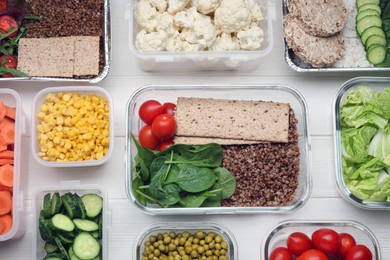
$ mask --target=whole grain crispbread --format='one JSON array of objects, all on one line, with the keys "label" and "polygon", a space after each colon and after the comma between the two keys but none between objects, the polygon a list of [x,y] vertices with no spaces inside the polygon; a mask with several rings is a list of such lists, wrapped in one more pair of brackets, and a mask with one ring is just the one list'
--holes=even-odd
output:
[{"label": "whole grain crispbread", "polygon": [[347,19],[347,12],[346,7],[343,0],[294,0],[290,5],[294,6],[293,7],[293,15],[298,17],[304,25],[302,29],[311,35],[321,37],[327,37],[335,34],[341,31],[345,24]]},{"label": "whole grain crispbread", "polygon": [[342,35],[339,33],[329,37],[320,37],[312,36],[302,29],[302,22],[296,17],[287,14],[284,21],[284,33],[286,41],[289,47],[294,51],[295,55],[305,62],[310,64],[314,67],[322,67],[330,65],[341,58],[344,53],[344,41]]},{"label": "whole grain crispbread", "polygon": [[74,45],[73,40],[69,37],[64,37],[62,38],[21,38],[19,42],[18,53],[18,69],[30,76],[67,77],[73,77],[73,61]]},{"label": "whole grain crispbread", "polygon": [[258,101],[203,98],[194,98],[178,97],[175,115],[177,126],[176,136],[207,137],[246,140],[280,142],[288,142],[289,114],[290,104]]},{"label": "whole grain crispbread", "polygon": [[235,139],[219,138],[205,137],[201,137],[181,136],[175,136],[173,140],[174,144],[178,144],[197,145],[202,145],[210,143],[217,143],[221,145],[238,145],[251,144],[264,143],[261,141],[245,140]]},{"label": "whole grain crispbread", "polygon": [[77,76],[88,75],[97,75],[99,72],[99,48],[100,36],[73,36],[74,42],[74,64],[73,75]]}]

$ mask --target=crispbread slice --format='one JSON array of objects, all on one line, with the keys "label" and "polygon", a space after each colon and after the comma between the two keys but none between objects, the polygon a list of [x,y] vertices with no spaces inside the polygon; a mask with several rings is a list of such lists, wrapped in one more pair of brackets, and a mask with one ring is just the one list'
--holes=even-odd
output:
[{"label": "crispbread slice", "polygon": [[175,136],[173,142],[176,144],[198,145],[202,145],[210,143],[217,143],[221,145],[237,145],[250,144],[263,143],[260,141],[247,140],[231,139],[220,138],[200,137],[179,136]]},{"label": "crispbread slice", "polygon": [[97,75],[99,72],[99,44],[100,38],[97,36],[77,36],[73,37],[75,49],[74,47],[74,64],[73,75],[79,76],[84,75]]},{"label": "crispbread slice", "polygon": [[177,126],[176,136],[208,137],[246,140],[279,142],[288,142],[289,114],[289,105],[284,103],[280,103],[256,101],[231,100],[223,99],[199,98],[192,98],[178,97],[175,115]]},{"label": "crispbread slice", "polygon": [[73,61],[74,45],[71,37],[63,37],[59,38],[21,38],[19,42],[18,53],[18,69],[30,76],[42,76],[73,77]]}]

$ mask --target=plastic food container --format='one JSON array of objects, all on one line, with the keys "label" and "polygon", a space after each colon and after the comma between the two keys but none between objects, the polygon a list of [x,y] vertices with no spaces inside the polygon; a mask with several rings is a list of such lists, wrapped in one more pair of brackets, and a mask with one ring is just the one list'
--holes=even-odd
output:
[{"label": "plastic food container", "polygon": [[218,235],[222,236],[223,240],[228,243],[227,256],[226,254],[228,260],[238,259],[238,248],[237,243],[233,234],[225,227],[219,224],[207,222],[184,222],[180,223],[160,223],[154,224],[143,231],[139,234],[134,243],[133,256],[133,260],[142,260],[142,255],[145,249],[145,242],[148,241],[149,237],[153,235],[168,233],[173,232],[178,233],[182,233],[187,231],[193,235],[198,231],[202,231],[206,233],[210,232],[214,232]]},{"label": "plastic food container", "polygon": [[142,70],[151,71],[177,71],[206,70],[248,70],[256,68],[261,62],[261,58],[268,54],[273,47],[273,33],[272,22],[275,18],[275,1],[271,0],[254,0],[260,5],[264,20],[259,24],[264,33],[264,41],[259,51],[225,51],[219,52],[215,51],[179,52],[169,52],[165,51],[157,52],[145,52],[137,50],[135,43],[136,36],[140,29],[134,17],[134,10],[137,0],[129,0],[129,5],[127,9],[126,17],[129,21],[129,45],[130,49],[137,59],[138,65]]},{"label": "plastic food container", "polygon": [[[113,107],[112,100],[110,95],[107,91],[100,87],[82,86],[75,86],[71,87],[57,87],[45,88],[38,92],[34,98],[32,112],[32,119],[31,136],[33,137],[32,146],[32,152],[33,156],[37,162],[44,166],[53,167],[72,167],[93,166],[100,165],[106,162],[109,158],[113,150],[114,136]],[[44,101],[46,96],[49,92],[54,94],[61,93],[76,93],[84,95],[93,94],[99,96],[108,101],[109,108],[110,112],[109,119],[109,148],[107,153],[101,159],[95,160],[76,161],[68,162],[58,162],[46,161],[41,158],[38,154],[39,151],[37,135],[38,136],[37,124],[38,126],[38,120],[37,116]]]},{"label": "plastic food container", "polygon": [[0,242],[5,241],[11,239],[16,239],[23,235],[25,230],[25,224],[24,195],[23,186],[25,176],[22,176],[23,160],[21,152],[22,146],[21,141],[22,141],[21,137],[25,132],[25,121],[24,114],[22,110],[21,99],[18,93],[11,89],[4,88],[0,88],[0,100],[7,106],[16,108],[15,120],[14,151],[14,168],[13,195],[12,216],[13,224],[11,230],[7,233],[3,235],[0,235]]},{"label": "plastic food container", "polygon": [[275,248],[281,246],[286,247],[286,242],[289,235],[294,232],[303,232],[310,238],[312,233],[316,230],[322,228],[328,228],[332,229],[338,233],[347,233],[351,235],[355,238],[357,244],[361,244],[367,246],[372,253],[374,260],[380,260],[381,258],[380,246],[374,234],[365,226],[357,222],[348,220],[342,220],[338,221],[334,220],[321,220],[317,221],[307,220],[292,220],[279,223],[266,234],[263,239],[261,249],[261,260],[268,260],[270,255]]},{"label": "plastic food container", "polygon": [[78,181],[63,181],[58,185],[54,186],[42,187],[36,191],[33,199],[32,212],[33,217],[32,232],[33,232],[32,239],[32,253],[33,259],[43,259],[46,254],[44,247],[45,241],[43,241],[40,235],[39,230],[39,226],[38,221],[40,212],[43,208],[43,199],[46,193],[51,193],[52,196],[56,192],[62,195],[68,192],[72,193],[76,193],[80,196],[87,194],[95,194],[100,195],[103,199],[102,220],[102,236],[101,243],[102,253],[103,259],[108,259],[107,251],[108,239],[107,235],[108,231],[111,224],[111,214],[108,208],[107,195],[105,190],[101,186],[93,184],[82,184]]},{"label": "plastic food container", "polygon": [[[303,206],[309,197],[311,190],[310,159],[310,148],[308,130],[308,120],[306,103],[303,97],[295,90],[289,87],[280,85],[179,85],[175,86],[153,85],[148,85],[135,91],[128,102],[127,109],[126,123],[127,127],[126,148],[126,189],[129,200],[138,208],[147,213],[155,215],[199,214],[216,214],[227,213],[231,214],[240,213],[287,213],[298,209]],[[154,99],[159,100],[161,103],[168,102],[176,103],[177,97],[197,97],[222,99],[255,100],[270,101],[288,103],[293,110],[298,121],[297,127],[298,135],[298,143],[300,154],[300,170],[298,178],[298,186],[292,201],[290,205],[278,207],[216,207],[184,208],[162,208],[152,205],[144,206],[138,202],[133,193],[132,185],[132,181],[134,177],[132,170],[134,166],[134,157],[138,153],[134,143],[131,137],[132,133],[137,139],[139,131],[142,126],[142,123],[138,115],[138,111],[141,104],[147,100]]]},{"label": "plastic food container", "polygon": [[354,195],[352,193],[345,183],[343,175],[342,158],[341,130],[340,111],[341,107],[349,92],[356,90],[359,85],[364,85],[375,91],[380,91],[390,86],[390,77],[357,77],[345,82],[338,91],[334,98],[333,107],[333,121],[334,139],[335,159],[336,165],[335,177],[338,190],[341,195],[345,200],[354,205],[364,209],[390,210],[390,202],[377,202],[367,201],[360,199]]}]

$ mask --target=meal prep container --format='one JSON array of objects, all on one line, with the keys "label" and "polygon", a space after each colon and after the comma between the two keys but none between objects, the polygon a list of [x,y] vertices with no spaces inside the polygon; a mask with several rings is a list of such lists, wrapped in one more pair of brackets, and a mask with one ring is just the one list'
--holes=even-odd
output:
[{"label": "meal prep container", "polygon": [[289,235],[294,232],[302,232],[311,238],[311,234],[316,230],[322,228],[328,228],[332,229],[338,233],[348,233],[354,237],[357,244],[361,244],[367,246],[373,254],[373,260],[380,260],[381,258],[380,246],[374,234],[365,226],[357,222],[348,220],[342,220],[338,221],[334,220],[322,220],[318,221],[306,220],[292,220],[280,223],[268,232],[263,239],[261,249],[261,260],[268,260],[271,253],[276,247],[282,246],[287,247],[286,242]]},{"label": "meal prep container", "polygon": [[23,164],[22,151],[21,137],[25,132],[25,127],[24,123],[25,121],[24,114],[22,110],[21,99],[18,93],[11,89],[4,88],[0,88],[0,100],[6,105],[10,107],[15,107],[16,109],[14,144],[14,165],[13,198],[12,213],[13,221],[13,225],[10,231],[6,234],[0,236],[0,242],[5,241],[11,239],[16,239],[23,235],[25,230],[25,225],[24,194],[23,187],[24,179],[28,176],[22,176],[23,173],[22,168]]},{"label": "meal prep container", "polygon": [[[52,87],[43,89],[37,93],[34,98],[31,118],[32,118],[31,136],[32,138],[32,152],[33,156],[37,162],[44,166],[51,167],[72,167],[93,166],[100,165],[106,162],[109,158],[113,150],[114,140],[114,129],[113,108],[112,99],[109,93],[104,89],[100,87],[84,86],[75,86],[71,87]],[[95,94],[107,100],[109,105],[110,114],[109,119],[110,128],[109,139],[110,140],[109,149],[105,156],[98,160],[72,161],[74,162],[51,162],[43,160],[38,154],[39,150],[37,138],[38,134],[37,130],[38,120],[37,116],[41,106],[44,102],[45,98],[48,93],[76,93],[86,95],[91,94]]]},{"label": "meal prep container", "polygon": [[43,209],[43,201],[45,194],[50,193],[53,195],[56,191],[61,195],[62,195],[68,192],[72,193],[76,193],[80,196],[87,194],[95,194],[100,195],[103,199],[102,220],[102,238],[101,242],[103,259],[109,259],[107,254],[108,238],[107,236],[108,230],[111,224],[111,214],[108,208],[108,199],[105,190],[101,186],[93,184],[82,184],[78,181],[62,181],[59,185],[53,186],[43,187],[37,190],[33,198],[32,213],[33,217],[32,230],[32,253],[33,259],[44,259],[46,253],[44,249],[45,240],[44,242],[40,236],[39,229],[39,225],[38,223],[40,211]]},{"label": "meal prep container", "polygon": [[347,187],[343,177],[342,160],[342,146],[341,142],[340,119],[340,109],[347,95],[351,91],[356,90],[357,86],[363,84],[368,87],[376,91],[380,91],[390,86],[390,78],[386,77],[381,78],[375,77],[358,77],[350,80],[344,83],[338,91],[334,99],[333,106],[334,111],[333,116],[334,143],[336,168],[335,175],[337,187],[339,192],[344,199],[350,203],[361,208],[366,209],[390,210],[390,202],[376,202],[364,201],[354,196],[351,192]]},{"label": "meal prep container", "polygon": [[[133,204],[138,208],[147,213],[155,215],[194,214],[249,213],[287,213],[298,209],[306,202],[309,197],[311,190],[310,159],[310,146],[308,136],[308,119],[306,103],[303,97],[295,90],[289,87],[281,85],[179,85],[175,86],[157,85],[149,85],[136,90],[128,102],[127,109],[126,123],[127,127],[126,148],[126,189],[128,197]],[[223,207],[179,208],[161,208],[153,206],[144,206],[139,203],[134,196],[131,183],[134,177],[132,170],[134,166],[134,157],[138,153],[130,134],[134,134],[137,139],[142,123],[138,115],[138,111],[141,104],[145,101],[151,99],[156,99],[162,102],[171,102],[176,103],[177,97],[194,97],[227,99],[248,100],[257,100],[289,103],[295,114],[298,121],[297,127],[298,135],[298,142],[300,153],[300,169],[296,193],[290,205],[279,207]]]},{"label": "meal prep container", "polygon": [[129,4],[127,8],[126,17],[129,21],[129,46],[131,51],[136,57],[138,65],[142,70],[151,71],[180,71],[203,70],[248,70],[256,68],[261,62],[261,58],[268,54],[273,47],[273,34],[272,21],[275,20],[275,0],[254,0],[260,5],[264,20],[260,23],[260,27],[264,32],[264,41],[259,51],[223,51],[219,52],[215,51],[177,52],[169,52],[165,51],[157,52],[146,52],[137,50],[135,43],[136,36],[140,29],[134,17],[134,11],[137,0],[129,0]]},{"label": "meal prep container", "polygon": [[111,60],[111,25],[110,8],[110,4],[111,0],[104,0],[104,21],[102,21],[103,31],[103,35],[101,39],[104,41],[103,45],[104,65],[103,69],[99,73],[98,75],[92,78],[86,79],[67,78],[51,77],[20,77],[4,78],[0,78],[0,81],[16,81],[23,80],[46,81],[70,82],[81,82],[96,83],[102,81],[108,74],[110,66]]},{"label": "meal prep container", "polygon": [[[374,71],[390,71],[390,67],[382,67],[384,68],[376,67],[361,67],[339,68],[329,67],[319,68],[315,68],[308,64],[300,60],[288,46],[284,39],[284,55],[286,63],[294,70],[298,72],[351,72]],[[287,0],[283,0],[282,9],[283,18],[288,14],[287,5]]]},{"label": "meal prep container", "polygon": [[151,235],[156,235],[159,233],[172,232],[183,232],[187,231],[193,234],[197,231],[201,230],[205,232],[214,232],[222,236],[224,241],[228,242],[228,260],[238,259],[238,246],[234,236],[227,228],[219,224],[208,222],[184,222],[180,223],[160,223],[154,224],[143,231],[139,234],[134,243],[133,256],[133,260],[142,260],[142,254],[145,248],[144,243],[148,240]]}]

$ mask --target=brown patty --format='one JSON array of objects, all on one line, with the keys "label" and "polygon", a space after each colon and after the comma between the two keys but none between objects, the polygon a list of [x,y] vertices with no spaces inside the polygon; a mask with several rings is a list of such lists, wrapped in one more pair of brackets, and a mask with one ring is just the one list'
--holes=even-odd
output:
[{"label": "brown patty", "polygon": [[318,37],[310,35],[302,29],[302,22],[297,18],[290,15],[287,15],[284,21],[284,32],[286,41],[288,45],[301,60],[312,65],[314,67],[323,67],[331,64],[341,58],[344,53],[344,42],[341,34],[339,33],[330,37]]}]

